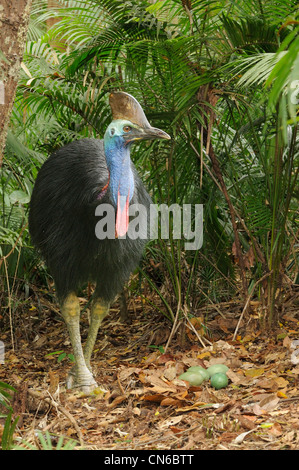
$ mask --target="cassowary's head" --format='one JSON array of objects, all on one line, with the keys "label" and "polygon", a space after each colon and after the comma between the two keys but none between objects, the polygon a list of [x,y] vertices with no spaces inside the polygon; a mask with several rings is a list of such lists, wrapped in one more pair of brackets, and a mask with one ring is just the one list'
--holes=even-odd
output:
[{"label": "cassowary's head", "polygon": [[123,92],[115,92],[110,94],[110,98],[109,99],[113,117],[113,121],[108,127],[105,136],[105,140],[113,139],[114,140],[122,139],[125,144],[140,140],[170,139],[170,136],[165,132],[150,125],[138,101],[132,96]]},{"label": "cassowary's head", "polygon": [[127,234],[129,223],[129,205],[134,193],[135,183],[131,165],[129,148],[131,143],[141,140],[166,139],[170,139],[170,136],[165,132],[150,125],[140,105],[136,99],[127,93],[121,92],[110,93],[109,99],[113,120],[107,129],[104,138],[104,146],[106,159],[110,177],[110,192],[114,205],[117,209],[116,222],[116,235],[121,236]]},{"label": "cassowary's head", "polygon": [[145,127],[145,128],[131,122],[132,121],[122,119],[113,120],[108,127],[106,133],[106,139],[114,139],[118,138],[123,139],[125,144],[131,143],[138,140],[168,139],[170,139],[169,135],[163,131],[159,129],[151,127]]}]

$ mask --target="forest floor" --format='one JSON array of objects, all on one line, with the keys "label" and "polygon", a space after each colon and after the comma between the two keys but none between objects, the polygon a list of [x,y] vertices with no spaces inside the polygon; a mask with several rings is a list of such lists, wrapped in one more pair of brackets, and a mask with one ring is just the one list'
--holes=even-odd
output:
[{"label": "forest floor", "polygon": [[[58,313],[58,307],[45,300],[41,302],[42,314],[38,314],[38,306],[28,303],[22,317],[15,317],[13,347],[9,330],[0,335],[5,345],[5,363],[0,365],[0,381],[10,384],[17,390],[12,401],[14,417],[20,416],[14,435],[14,444],[43,448],[37,432],[50,433],[53,448],[60,436],[65,436],[65,443],[70,439],[75,440],[75,449],[108,450],[169,450],[176,451],[209,450],[299,450],[299,355],[297,361],[294,341],[299,340],[299,294],[294,291],[285,301],[278,331],[266,334],[257,329],[258,302],[251,302],[251,313],[245,317],[235,339],[233,335],[243,306],[237,302],[226,302],[217,306],[214,316],[210,314],[206,324],[209,334],[203,338],[204,345],[198,340],[203,331],[200,321],[193,321],[193,330],[186,325],[183,334],[175,334],[165,352],[164,348],[171,328],[166,320],[144,309],[136,300],[129,308],[131,324],[121,323],[117,305],[105,320],[99,333],[92,362],[95,376],[101,387],[88,397],[65,388],[65,378],[71,365],[71,348],[64,324]],[[229,385],[225,388],[215,391],[208,380],[198,387],[192,387],[177,377],[189,367],[195,365],[209,366],[219,362],[228,365]],[[86,338],[88,323],[87,315],[82,317],[82,339]],[[203,309],[198,315],[206,316],[207,311]],[[4,421],[0,425],[0,437]]]}]

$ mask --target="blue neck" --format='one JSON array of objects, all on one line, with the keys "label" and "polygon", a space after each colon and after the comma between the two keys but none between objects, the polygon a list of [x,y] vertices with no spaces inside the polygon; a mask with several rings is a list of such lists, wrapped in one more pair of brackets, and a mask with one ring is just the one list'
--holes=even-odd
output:
[{"label": "blue neck", "polygon": [[134,191],[134,178],[131,167],[130,152],[129,144],[126,146],[121,136],[115,136],[112,138],[107,138],[105,135],[104,140],[104,149],[108,168],[110,175],[110,181],[109,186],[113,201],[116,207],[117,206],[118,194],[126,199],[129,194],[129,202],[132,199]]}]

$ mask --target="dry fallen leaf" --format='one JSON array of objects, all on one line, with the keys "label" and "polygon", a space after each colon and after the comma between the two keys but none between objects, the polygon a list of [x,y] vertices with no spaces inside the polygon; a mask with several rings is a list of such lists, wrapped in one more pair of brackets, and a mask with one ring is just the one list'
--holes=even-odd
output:
[{"label": "dry fallen leaf", "polygon": [[182,406],[182,404],[181,400],[175,398],[169,397],[162,399],[159,406]]},{"label": "dry fallen leaf", "polygon": [[282,377],[278,377],[274,379],[275,383],[278,385],[278,388],[285,388],[289,385],[289,381],[288,381]]},{"label": "dry fallen leaf", "polygon": [[257,369],[249,369],[244,372],[245,376],[247,377],[251,377],[253,378],[258,377],[263,374],[265,373],[265,369],[261,368]]},{"label": "dry fallen leaf", "polygon": [[110,409],[114,408],[116,407],[127,399],[127,396],[125,395],[121,395],[117,397],[108,405],[109,410]]},{"label": "dry fallen leaf", "polygon": [[242,384],[240,383],[244,382],[244,377],[242,373],[236,373],[230,369],[226,372],[227,377],[229,378],[232,383],[237,384]]},{"label": "dry fallen leaf", "polygon": [[141,370],[140,368],[134,367],[124,367],[120,370],[119,374],[119,378],[121,382],[125,380],[129,377],[135,373],[138,375]]},{"label": "dry fallen leaf", "polygon": [[179,416],[175,416],[169,419],[167,419],[161,423],[160,424],[159,426],[161,429],[178,424],[185,416],[183,415],[177,415]]},{"label": "dry fallen leaf", "polygon": [[235,438],[234,443],[237,444],[241,444],[243,442],[247,435],[248,435],[253,432],[253,431],[257,429],[258,428],[253,428],[255,429],[252,429],[246,432],[244,432],[240,434]]},{"label": "dry fallen leaf", "polygon": [[268,433],[276,437],[281,436],[282,432],[282,428],[280,424],[276,422],[267,430],[268,432]]},{"label": "dry fallen leaf", "polygon": [[259,402],[259,407],[265,411],[269,412],[275,409],[280,401],[280,398],[273,394],[266,397]]},{"label": "dry fallen leaf", "polygon": [[266,410],[262,409],[259,404],[255,403],[252,407],[252,412],[257,416],[259,416],[267,414]]},{"label": "dry fallen leaf", "polygon": [[145,395],[141,397],[141,400],[155,402],[161,403],[160,402],[166,397],[162,394],[148,394],[150,395]]},{"label": "dry fallen leaf", "polygon": [[176,366],[171,366],[167,368],[166,368],[164,372],[163,371],[163,376],[169,381],[170,381],[174,380],[177,376],[178,375],[177,368]]}]

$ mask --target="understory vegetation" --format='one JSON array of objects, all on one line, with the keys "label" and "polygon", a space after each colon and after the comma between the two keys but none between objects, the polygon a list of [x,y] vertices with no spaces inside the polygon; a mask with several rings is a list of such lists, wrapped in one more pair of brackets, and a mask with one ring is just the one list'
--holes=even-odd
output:
[{"label": "understory vegetation", "polygon": [[254,313],[263,327],[277,324],[284,296],[298,285],[298,180],[299,18],[296,2],[283,0],[279,2],[242,0],[233,1],[179,0],[150,1],[90,0],[59,0],[52,2],[37,0],[33,4],[27,42],[6,147],[0,182],[0,263],[1,303],[0,325],[13,331],[14,317],[20,305],[30,308],[30,298],[39,287],[53,299],[53,286],[51,275],[31,244],[27,225],[28,205],[38,170],[49,154],[69,142],[86,137],[102,138],[111,118],[107,94],[114,90],[126,91],[138,99],[152,125],[161,128],[171,135],[172,141],[136,145],[131,157],[156,204],[203,204],[204,225],[203,244],[199,250],[185,250],[184,239],[154,240],[149,243],[141,268],[128,287],[129,296],[137,295],[174,323],[183,318],[190,320],[203,305],[210,307],[234,299],[240,301],[244,319],[250,310],[252,298],[258,301]]}]

